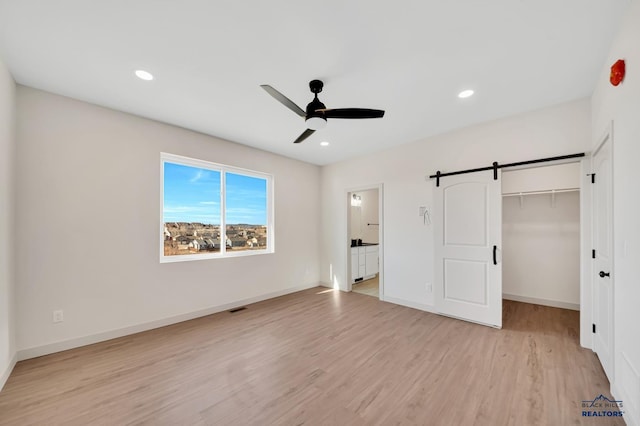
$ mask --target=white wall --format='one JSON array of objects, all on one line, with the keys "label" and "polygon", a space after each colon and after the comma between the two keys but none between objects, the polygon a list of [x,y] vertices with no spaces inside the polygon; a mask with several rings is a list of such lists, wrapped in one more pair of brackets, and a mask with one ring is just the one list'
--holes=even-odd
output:
[{"label": "white wall", "polygon": [[0,388],[1,390],[15,362],[15,332],[14,309],[15,302],[14,269],[13,261],[14,257],[14,172],[15,136],[15,83],[4,64],[0,59]]},{"label": "white wall", "polygon": [[347,246],[344,242],[347,236],[345,191],[349,188],[384,183],[383,209],[384,233],[383,237],[384,261],[384,299],[425,309],[432,309],[434,295],[426,289],[433,280],[433,228],[424,224],[419,212],[420,205],[432,208],[433,181],[425,181],[425,177],[439,170],[443,172],[490,165],[494,160],[502,163],[582,152],[590,147],[590,104],[588,100],[580,100],[459,130],[353,160],[322,167],[322,219],[321,280],[326,285],[336,285],[343,289],[347,289]]},{"label": "white wall", "polygon": [[[615,373],[613,387],[616,398],[624,400],[627,423],[640,425],[640,332],[638,326],[640,322],[640,239],[640,192],[638,188],[640,149],[640,51],[637,44],[640,39],[640,2],[633,1],[605,63],[592,99],[592,138],[594,145],[599,142],[607,125],[613,121],[613,174],[614,262],[613,277],[614,281]],[[616,88],[608,82],[610,66],[618,59],[625,59],[627,75],[623,83]]]},{"label": "white wall", "polygon": [[503,294],[504,298],[579,310],[580,301],[580,195],[578,191],[556,194],[554,207],[551,194],[529,195],[523,197],[522,208],[519,197],[503,197],[503,231],[502,235],[503,255],[502,271],[503,275]]},{"label": "white wall", "polygon": [[374,223],[379,225],[379,202],[378,189],[373,190],[357,191],[353,193],[361,197],[361,206],[350,206],[350,218],[351,222],[350,227],[351,236],[350,239],[361,239],[366,243],[379,243],[379,226],[373,225],[368,225]]},{"label": "white wall", "polygon": [[[317,285],[319,280],[319,167],[219,139],[18,85],[17,214],[17,342],[21,358],[146,328],[140,324],[158,325],[231,305]],[[158,253],[160,158],[161,151],[274,174],[275,192],[275,254],[160,264]],[[64,322],[52,324],[52,310],[64,309]]]},{"label": "white wall", "polygon": [[567,163],[516,169],[507,169],[502,172],[502,194],[528,193],[543,191],[552,191],[578,189],[580,188],[581,168],[580,162]]}]

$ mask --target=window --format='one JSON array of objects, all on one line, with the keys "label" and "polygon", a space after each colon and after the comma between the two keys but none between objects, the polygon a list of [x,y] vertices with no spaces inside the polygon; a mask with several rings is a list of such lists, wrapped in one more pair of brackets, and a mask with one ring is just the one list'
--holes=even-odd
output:
[{"label": "window", "polygon": [[169,154],[161,153],[161,239],[160,256],[161,262],[192,260],[273,252],[272,176],[266,174]]}]

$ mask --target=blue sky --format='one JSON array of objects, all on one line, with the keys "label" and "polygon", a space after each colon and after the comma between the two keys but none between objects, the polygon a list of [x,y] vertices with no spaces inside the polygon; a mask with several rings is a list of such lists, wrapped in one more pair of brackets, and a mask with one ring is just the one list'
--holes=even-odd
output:
[{"label": "blue sky", "polygon": [[[164,167],[164,222],[201,222],[207,224],[220,224],[220,172],[205,169],[165,162]],[[266,225],[266,180],[226,172],[226,183],[227,191],[226,195],[227,213],[226,220],[227,224],[236,224],[241,223],[259,225]]]}]

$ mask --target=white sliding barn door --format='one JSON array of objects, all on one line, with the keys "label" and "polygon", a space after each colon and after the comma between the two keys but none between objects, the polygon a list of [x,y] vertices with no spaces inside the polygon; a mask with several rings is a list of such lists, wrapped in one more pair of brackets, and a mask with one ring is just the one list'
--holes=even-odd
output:
[{"label": "white sliding barn door", "polygon": [[435,246],[435,304],[439,313],[498,328],[502,327],[502,277],[500,253],[502,205],[500,171],[498,171],[498,179],[494,181],[493,170],[444,177],[440,179],[440,185],[435,187],[434,218]]},{"label": "white sliding barn door", "polygon": [[592,158],[592,169],[595,174],[592,197],[593,207],[593,245],[595,249],[593,298],[594,350],[597,354],[605,372],[610,381],[613,379],[613,276],[612,272],[613,262],[612,213],[612,176],[611,143],[609,135]]}]

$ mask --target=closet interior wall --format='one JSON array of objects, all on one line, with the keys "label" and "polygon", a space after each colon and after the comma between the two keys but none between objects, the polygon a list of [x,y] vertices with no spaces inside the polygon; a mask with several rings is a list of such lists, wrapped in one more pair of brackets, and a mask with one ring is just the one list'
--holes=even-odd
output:
[{"label": "closet interior wall", "polygon": [[578,310],[580,306],[580,194],[579,190],[580,170],[579,163],[566,164],[503,172],[503,298]]}]

